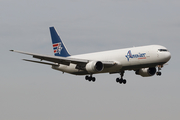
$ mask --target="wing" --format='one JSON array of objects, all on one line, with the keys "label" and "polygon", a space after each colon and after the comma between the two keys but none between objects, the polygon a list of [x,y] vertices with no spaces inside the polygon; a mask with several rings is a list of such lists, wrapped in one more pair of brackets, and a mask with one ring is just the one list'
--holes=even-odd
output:
[{"label": "wing", "polygon": [[[10,51],[19,53],[23,54],[30,55],[34,58],[40,59],[41,61],[37,61],[24,59],[23,60],[31,62],[39,63],[43,64],[52,65],[56,65],[61,64],[69,66],[71,62],[72,63],[77,65],[76,68],[79,69],[84,69],[84,68],[88,62],[89,64],[89,62],[93,60],[80,59],[68,57],[64,57],[44,55],[32,53],[19,51],[14,50],[10,50]],[[111,67],[115,65],[117,63],[113,61],[100,61],[103,63],[104,67]],[[43,61],[41,60],[47,61],[49,62],[41,62]],[[53,63],[48,63],[51,62]]]}]

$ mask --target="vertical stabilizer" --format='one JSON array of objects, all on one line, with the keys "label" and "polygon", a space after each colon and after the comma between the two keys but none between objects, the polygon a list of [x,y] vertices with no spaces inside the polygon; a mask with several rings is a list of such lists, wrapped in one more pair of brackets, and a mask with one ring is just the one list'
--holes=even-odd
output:
[{"label": "vertical stabilizer", "polygon": [[70,56],[70,55],[66,48],[64,44],[60,38],[60,37],[56,31],[54,27],[50,27],[49,29],[50,29],[51,36],[53,47],[54,55],[57,56],[66,57]]}]

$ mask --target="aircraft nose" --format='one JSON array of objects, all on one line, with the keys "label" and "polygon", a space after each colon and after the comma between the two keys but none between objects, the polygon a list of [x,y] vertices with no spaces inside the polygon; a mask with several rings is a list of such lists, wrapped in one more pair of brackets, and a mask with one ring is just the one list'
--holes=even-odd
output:
[{"label": "aircraft nose", "polygon": [[171,56],[170,52],[167,52],[166,56],[165,56],[168,62],[171,58]]}]

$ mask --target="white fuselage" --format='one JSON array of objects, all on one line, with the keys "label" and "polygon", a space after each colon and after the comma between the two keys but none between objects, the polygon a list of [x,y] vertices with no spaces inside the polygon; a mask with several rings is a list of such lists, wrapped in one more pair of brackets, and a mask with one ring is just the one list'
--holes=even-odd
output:
[{"label": "white fuselage", "polygon": [[[166,51],[160,51],[161,49],[164,50],[168,50],[164,47],[159,45],[150,45],[148,46],[134,47],[130,48],[120,49],[107,51],[91,53],[78,55],[70,56],[70,58],[84,59],[92,61],[114,61],[115,63],[115,65],[111,67],[107,68],[105,68],[100,72],[95,73],[93,74],[102,73],[107,73],[105,72],[112,73],[118,73],[123,70],[137,70],[141,68],[154,67],[155,67],[158,65],[162,65],[169,61],[170,57],[171,57],[170,52]],[[58,70],[72,74],[80,75],[84,75],[89,73],[84,71],[76,69],[76,65],[71,63],[69,66],[65,65],[56,66],[52,66],[52,68]]]}]

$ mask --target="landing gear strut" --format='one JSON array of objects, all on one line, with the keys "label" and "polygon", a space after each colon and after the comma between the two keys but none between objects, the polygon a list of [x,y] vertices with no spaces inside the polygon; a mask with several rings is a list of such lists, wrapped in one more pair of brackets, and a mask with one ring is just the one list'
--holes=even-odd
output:
[{"label": "landing gear strut", "polygon": [[157,76],[161,76],[162,73],[160,71],[163,66],[162,65],[158,65],[158,71],[156,73]]},{"label": "landing gear strut", "polygon": [[127,81],[124,79],[123,80],[124,72],[123,70],[121,73],[120,71],[121,78],[116,78],[116,82],[120,83],[120,84],[124,83],[122,84],[126,84]]},{"label": "landing gear strut", "polygon": [[85,76],[85,78],[86,80],[95,82],[96,78],[94,76],[93,78],[91,74],[90,76]]}]

